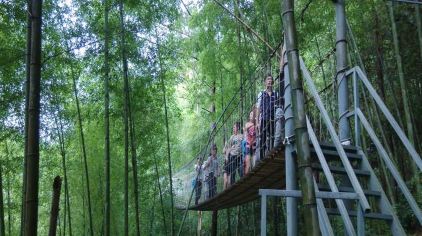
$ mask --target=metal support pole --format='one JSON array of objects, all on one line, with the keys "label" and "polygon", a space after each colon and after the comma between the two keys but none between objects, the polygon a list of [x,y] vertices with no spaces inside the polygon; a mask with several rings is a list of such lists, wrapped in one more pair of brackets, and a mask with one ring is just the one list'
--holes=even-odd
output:
[{"label": "metal support pole", "polygon": [[266,218],[267,214],[266,210],[267,206],[266,200],[267,202],[267,195],[263,194],[262,196],[261,194],[261,236],[265,236],[266,234]]},{"label": "metal support pole", "polygon": [[341,143],[350,141],[350,132],[348,120],[347,116],[348,110],[349,101],[348,92],[348,86],[346,72],[348,66],[347,63],[347,54],[346,27],[345,4],[345,0],[337,0],[333,3],[335,4],[336,22],[336,57],[337,63],[336,68],[337,72],[336,81],[338,85],[338,97],[339,119],[339,136]]},{"label": "metal support pole", "polygon": [[364,236],[365,234],[365,226],[364,213],[362,207],[361,208],[360,204],[357,204],[357,210],[356,208],[357,214],[357,235],[360,236]]},{"label": "metal support pole", "polygon": [[[347,57],[346,23],[345,8],[345,0],[335,0],[334,3],[335,6],[336,34],[336,82],[338,86],[338,101],[339,123],[339,139],[342,144],[350,144],[351,138],[350,134],[349,121],[347,116],[349,103],[348,80],[346,73],[347,68],[348,70]],[[346,177],[342,177],[341,180],[343,186],[351,186],[350,180]],[[349,201],[344,201],[346,208],[350,210],[352,203]]]},{"label": "metal support pole", "polygon": [[361,142],[360,138],[361,136],[360,123],[356,110],[360,108],[359,99],[359,86],[358,79],[356,75],[356,72],[353,72],[353,83],[354,101],[354,113],[355,131],[355,145],[360,147],[361,146]]},{"label": "metal support pole", "polygon": [[[294,145],[290,142],[290,138],[294,136],[294,126],[292,110],[291,103],[291,90],[289,72],[287,63],[284,64],[284,77],[285,83],[284,94],[285,102],[284,106],[285,122],[285,158],[286,166],[285,164],[286,182],[286,190],[297,190],[298,188],[297,178],[296,171],[297,167],[296,162],[292,154],[294,150]],[[286,198],[287,234],[289,236],[297,236],[297,198],[288,197]],[[285,61],[288,58],[284,56]]]},{"label": "metal support pole", "polygon": [[[360,136],[361,138],[360,121],[357,112],[357,111],[360,107],[359,100],[359,82],[355,70],[353,73],[353,83],[354,111],[355,133],[355,145],[360,147],[361,143]],[[365,226],[364,213],[362,208],[360,204],[358,202],[356,212],[357,210],[357,235],[360,236],[364,236],[365,234]]]}]

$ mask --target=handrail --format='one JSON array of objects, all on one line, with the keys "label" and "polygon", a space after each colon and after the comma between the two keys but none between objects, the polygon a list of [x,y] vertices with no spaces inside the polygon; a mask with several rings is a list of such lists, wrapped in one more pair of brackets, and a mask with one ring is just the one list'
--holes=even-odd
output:
[{"label": "handrail", "polygon": [[417,152],[405,134],[402,130],[399,125],[390,112],[369,81],[365,75],[359,67],[355,67],[350,70],[352,71],[356,71],[358,77],[366,87],[370,94],[374,99],[376,103],[398,136],[408,151],[414,161],[418,167],[421,172],[422,170],[422,161],[420,156]]},{"label": "handrail", "polygon": [[[338,188],[336,184],[333,176],[320,146],[317,138],[310,122],[308,118],[306,119],[307,123],[307,127],[310,139],[316,152],[317,156],[319,160],[327,181],[329,186],[331,190],[331,192],[339,192]],[[354,229],[353,224],[349,216],[346,208],[342,199],[335,199],[337,205],[342,218],[345,224],[345,227],[347,231],[348,235],[356,235],[356,233]]]},{"label": "handrail", "polygon": [[[236,100],[239,96],[241,89],[238,89],[235,94],[231,97],[229,101],[225,106],[223,110],[219,115],[215,122],[216,126],[208,136],[208,138],[209,138],[213,137],[224,124],[226,120],[223,119],[226,115],[227,110]],[[281,47],[282,43],[279,43],[276,48],[272,51],[270,55],[265,62],[260,64],[256,65],[254,70],[249,78],[245,76],[245,77],[242,82],[243,83],[247,82],[251,78],[252,78],[252,82],[256,82],[257,79],[254,75],[258,73],[261,70],[265,68],[264,64],[268,63],[276,54],[276,51]],[[201,153],[208,148],[208,144],[198,152]],[[194,158],[190,160],[187,164],[191,162],[195,161],[196,157],[196,155]],[[238,102],[233,106],[237,106],[240,102],[240,99]],[[186,163],[184,166],[178,168],[183,169],[186,165]],[[249,83],[249,86],[252,86],[252,83]],[[221,124],[220,126],[219,128],[219,124]],[[242,89],[245,90],[245,88]]]},{"label": "handrail", "polygon": [[318,93],[309,73],[304,63],[302,58],[300,58],[300,64],[303,76],[309,88],[311,95],[313,96],[317,106],[321,113],[322,118],[328,129],[330,135],[338,153],[345,170],[349,178],[353,188],[359,196],[359,201],[363,211],[368,212],[371,208],[357,177],[353,170],[353,168],[350,163],[348,159],[344,149],[341,144],[338,136],[327,112]]},{"label": "handrail", "polygon": [[386,151],[377,137],[374,131],[371,127],[368,121],[360,109],[356,107],[356,113],[363,126],[366,130],[379,152],[380,156],[383,160],[393,177],[396,181],[400,189],[404,195],[418,220],[421,225],[422,223],[422,213],[417,203],[410,192],[395,166],[389,157]]}]

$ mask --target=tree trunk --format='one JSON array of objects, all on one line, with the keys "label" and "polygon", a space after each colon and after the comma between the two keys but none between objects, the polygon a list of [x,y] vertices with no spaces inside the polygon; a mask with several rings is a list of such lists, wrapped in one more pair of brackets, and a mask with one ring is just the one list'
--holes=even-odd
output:
[{"label": "tree trunk", "polygon": [[85,138],[83,128],[83,124],[81,115],[80,106],[78,95],[78,90],[76,84],[76,79],[75,77],[72,63],[70,63],[71,69],[71,74],[73,85],[74,94],[76,103],[78,120],[79,126],[80,139],[82,148],[82,154],[84,169],[84,174],[86,187],[87,195],[88,212],[89,220],[89,234],[92,236],[94,235],[93,231],[92,214],[91,201],[90,190],[89,173],[87,161],[86,147],[85,142]]},{"label": "tree trunk", "polygon": [[24,236],[37,235],[38,207],[39,172],[39,138],[40,116],[40,99],[41,65],[41,57],[42,11],[42,1],[32,0],[31,9],[31,47],[30,80],[30,88],[28,102],[27,138],[25,158],[27,160],[26,177],[23,181],[26,189],[25,196],[25,218],[24,223],[25,227],[24,232]]},{"label": "tree trunk", "polygon": [[280,222],[280,215],[278,209],[278,197],[273,197],[273,210],[274,218],[273,222],[274,234],[275,235],[277,236],[280,235],[280,228],[279,230]]},{"label": "tree trunk", "polygon": [[65,198],[65,213],[64,218],[65,216],[64,225],[64,232],[66,232],[65,228],[66,226],[66,213],[67,213],[69,228],[69,235],[72,236],[71,212],[70,207],[70,203],[69,188],[67,175],[66,160],[66,154],[64,137],[62,120],[61,115],[59,109],[57,109],[58,115],[58,122],[56,118],[56,123],[58,127],[58,134],[60,146],[60,151],[62,158],[62,165],[64,178]]},{"label": "tree trunk", "polygon": [[[411,143],[414,144],[414,140],[413,125],[412,123],[408,99],[409,99],[405,82],[403,65],[402,64],[402,59],[400,54],[399,41],[395,20],[393,2],[387,2],[391,24],[395,54],[398,71],[402,97],[406,123],[407,131],[407,135]],[[413,175],[417,176],[419,172],[416,166],[411,160],[411,166],[413,170]],[[420,184],[416,183],[416,187],[418,195],[420,192]]]},{"label": "tree trunk", "polygon": [[231,236],[231,220],[230,222],[231,218],[230,213],[230,208],[228,208],[226,209],[227,217],[227,235],[230,236]]},{"label": "tree trunk", "polygon": [[24,154],[23,177],[22,193],[21,200],[21,228],[20,235],[22,236],[24,233],[25,211],[25,202],[26,188],[27,166],[27,157],[28,135],[28,117],[30,85],[30,74],[31,52],[31,44],[32,26],[31,17],[32,5],[32,1],[30,0],[27,6],[27,30],[26,41],[27,39],[26,46],[26,70],[25,93],[25,111],[24,109],[25,115],[25,124],[24,137],[25,143]]},{"label": "tree trunk", "polygon": [[[327,92],[325,96],[324,95],[326,104],[328,104],[329,114],[333,116],[334,114],[334,113],[331,100],[332,98],[329,97],[329,93]],[[321,69],[322,76],[324,84],[324,88],[327,88],[328,86],[327,82],[326,73],[324,68],[324,64],[322,63],[320,67]],[[323,59],[321,55],[320,48],[318,40],[318,37],[316,37],[316,42],[318,57],[318,61],[323,61]]]},{"label": "tree trunk", "polygon": [[236,231],[235,235],[237,236],[241,235],[240,228],[241,230],[241,208],[239,204],[237,207],[236,224]]},{"label": "tree trunk", "polygon": [[159,179],[159,175],[158,168],[156,160],[156,158],[154,158],[154,160],[156,176],[157,185],[159,190],[160,201],[162,213],[163,220],[163,224],[165,232],[166,235],[168,231],[166,221],[166,216],[164,211],[164,207],[162,191],[161,186]]},{"label": "tree trunk", "polygon": [[[0,161],[0,236],[4,236],[6,235],[5,232],[6,232],[5,228],[4,211],[4,206],[3,189],[3,173],[2,171],[3,167],[3,163],[4,162]],[[9,223],[10,225],[10,222]]]},{"label": "tree trunk", "polygon": [[[8,170],[7,173],[7,192],[8,210],[8,235],[12,235],[12,216],[11,209],[12,211],[11,193],[11,183],[10,174],[10,170]],[[6,152],[7,158],[7,163],[11,163],[9,161],[10,155],[8,147],[7,141],[5,141]]]},{"label": "tree trunk", "polygon": [[382,66],[382,57],[383,53],[382,42],[381,34],[379,28],[379,19],[378,15],[376,11],[372,11],[375,15],[375,37],[376,53],[377,51],[376,58],[376,68],[377,80],[380,93],[382,99],[385,101],[385,90]]},{"label": "tree trunk", "polygon": [[199,236],[201,235],[202,227],[202,212],[200,211],[198,211],[198,221],[197,230],[197,234],[195,235]]},{"label": "tree trunk", "polygon": [[252,204],[252,213],[253,229],[253,235],[257,235],[256,232],[257,234],[257,229],[256,225],[257,223],[256,216],[256,212],[255,201],[253,201]]},{"label": "tree trunk", "polygon": [[[394,12],[394,8],[391,2],[387,2],[390,18],[392,30],[393,39],[396,61],[398,69],[400,85],[401,89],[402,96],[405,115],[406,124],[407,130],[407,134],[412,144],[414,144],[413,125],[411,121],[410,111],[409,107],[408,96],[405,82],[404,73],[401,55],[400,54],[399,42],[395,19]],[[415,167],[417,166],[413,165],[411,165]]]},{"label": "tree trunk", "polygon": [[12,215],[11,211],[12,207],[11,196],[10,192],[11,190],[10,176],[8,176],[7,185],[7,192],[8,210],[8,235],[12,235]]},{"label": "tree trunk", "polygon": [[213,210],[212,213],[212,220],[211,235],[213,236],[217,236],[217,222],[218,212],[217,210]]},{"label": "tree trunk", "polygon": [[110,193],[110,139],[109,108],[110,108],[109,101],[109,38],[109,33],[108,26],[109,28],[108,17],[109,11],[108,0],[103,0],[104,10],[104,35],[105,39],[104,52],[104,88],[105,92],[104,97],[104,130],[105,134],[104,145],[104,167],[105,181],[104,204],[104,236],[110,236],[110,214],[111,210]]},{"label": "tree trunk", "polygon": [[149,218],[150,219],[149,226],[149,235],[151,236],[155,235],[154,230],[153,224],[155,220],[155,206],[157,191],[157,185],[154,185],[153,198],[153,202],[151,212],[151,214]]},{"label": "tree trunk", "polygon": [[[384,81],[383,56],[382,40],[379,28],[379,19],[378,15],[376,11],[374,11],[375,17],[375,43],[377,55],[376,58],[376,66],[378,87],[379,87],[381,98],[386,101]],[[373,110],[375,113],[376,120],[380,130],[382,139],[387,150],[387,152],[391,158],[395,159],[389,145],[387,141],[386,135],[382,126],[379,111],[376,106],[374,100],[371,102]],[[393,189],[395,183],[391,179],[386,170],[385,166],[383,162],[381,162],[382,170],[384,174],[386,180],[386,184],[387,192],[389,196],[393,206],[395,206],[396,202]],[[369,117],[373,118],[372,117],[373,112],[371,112]]]},{"label": "tree trunk", "polygon": [[139,207],[139,203],[138,184],[137,163],[136,145],[135,134],[135,123],[133,117],[131,106],[130,96],[130,92],[127,96],[129,100],[128,102],[129,114],[130,137],[131,147],[131,159],[132,163],[133,183],[134,196],[135,208],[136,232],[138,236],[140,235],[140,224]]},{"label": "tree trunk", "polygon": [[128,161],[129,151],[129,135],[128,112],[129,108],[128,101],[128,68],[125,47],[125,37],[124,20],[123,5],[123,1],[121,0],[119,2],[120,22],[121,30],[120,34],[121,38],[121,48],[123,69],[124,89],[124,113],[123,117],[124,121],[124,235],[127,236],[129,233],[129,227],[128,206],[128,179],[129,165]]},{"label": "tree trunk", "polygon": [[174,209],[173,192],[172,171],[171,157],[170,136],[168,116],[168,112],[166,96],[166,89],[164,79],[165,73],[163,73],[160,51],[159,38],[158,33],[157,36],[157,45],[158,61],[160,69],[159,75],[160,77],[161,84],[163,96],[164,109],[165,113],[166,134],[167,144],[168,165],[169,177],[170,188],[171,210],[171,235],[173,236],[175,232],[174,231]]},{"label": "tree trunk", "polygon": [[297,156],[301,173],[300,176],[301,187],[303,196],[304,212],[305,231],[307,235],[320,235],[317,210],[316,207],[316,201],[313,183],[313,175],[311,165],[309,138],[306,126],[305,109],[303,89],[301,73],[299,63],[299,56],[298,45],[296,41],[296,29],[294,15],[293,11],[294,7],[292,0],[284,0],[284,8],[285,12],[283,22],[286,35],[286,48],[288,59],[289,73],[292,89],[291,94],[293,114],[295,126],[295,133],[297,149]]},{"label": "tree trunk", "polygon": [[415,4],[415,19],[417,27],[418,34],[418,38],[420,50],[420,58],[422,61],[422,30],[421,21],[420,12],[420,8],[419,4]]},{"label": "tree trunk", "polygon": [[59,214],[60,193],[61,187],[61,178],[57,175],[54,180],[53,187],[53,191],[50,216],[50,221],[49,236],[55,236],[56,234],[57,225],[57,221]]}]

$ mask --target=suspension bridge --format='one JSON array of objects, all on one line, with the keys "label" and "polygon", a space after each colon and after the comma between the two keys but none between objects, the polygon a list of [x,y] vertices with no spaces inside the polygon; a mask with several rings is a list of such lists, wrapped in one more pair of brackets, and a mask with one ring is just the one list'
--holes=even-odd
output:
[{"label": "suspension bridge", "polygon": [[[267,198],[271,196],[286,197],[287,235],[298,235],[298,198],[304,198],[312,192],[314,203],[317,210],[317,222],[321,235],[338,235],[331,224],[336,216],[340,219],[347,235],[365,235],[368,231],[367,221],[374,220],[389,226],[393,235],[406,235],[403,225],[392,202],[392,193],[386,191],[372,165],[373,160],[379,158],[384,175],[392,175],[391,182],[386,183],[396,186],[418,223],[422,226],[422,214],[417,196],[399,171],[377,129],[384,127],[375,127],[368,117],[375,108],[387,123],[382,125],[391,128],[407,154],[403,153],[415,166],[415,175],[420,176],[422,165],[420,156],[367,77],[351,30],[346,21],[344,1],[336,1],[336,70],[332,75],[335,79],[335,88],[332,84],[318,92],[311,73],[302,59],[297,53],[292,5],[286,4],[283,16],[285,35],[284,44],[275,49],[264,65],[258,66],[253,76],[244,80],[241,88],[226,105],[223,112],[213,127],[207,143],[200,154],[174,174],[173,178],[176,207],[180,210],[215,211],[240,205],[261,198],[261,235],[266,235],[267,213]],[[261,79],[267,78],[268,68],[275,74],[270,93],[277,94],[263,108]],[[245,147],[248,134],[251,122],[258,132],[254,136],[255,147]],[[305,173],[307,168],[311,170],[308,175],[310,181],[298,183],[299,175]],[[264,121],[263,111],[270,113],[270,125],[258,125]],[[244,136],[244,144],[235,144],[229,143],[239,135]],[[304,116],[302,126],[295,115],[300,114],[301,108]],[[307,153],[310,158],[309,162],[298,159]],[[374,145],[376,151],[368,151],[368,141]],[[304,97],[307,97],[306,106],[314,111],[306,114]],[[349,66],[346,53],[356,66]],[[257,109],[261,111],[261,117],[255,117]],[[296,80],[303,77],[304,90],[300,85],[302,81]],[[333,53],[324,60],[333,60]],[[337,96],[338,100],[336,105],[332,98]],[[230,152],[237,148],[239,152],[234,154]],[[367,135],[368,140],[363,140],[363,134]],[[297,131],[302,128],[303,134]]]}]

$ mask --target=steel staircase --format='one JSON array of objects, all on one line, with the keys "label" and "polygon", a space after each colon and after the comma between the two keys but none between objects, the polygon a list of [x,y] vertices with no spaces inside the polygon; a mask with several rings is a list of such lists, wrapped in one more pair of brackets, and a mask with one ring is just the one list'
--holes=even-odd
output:
[{"label": "steel staircase", "polygon": [[[316,201],[320,228],[322,235],[334,235],[339,233],[334,231],[330,221],[330,215],[340,215],[346,235],[365,235],[368,231],[365,222],[371,220],[383,221],[389,226],[392,235],[406,235],[398,216],[390,202],[364,151],[360,146],[361,133],[365,131],[376,148],[379,157],[388,172],[393,178],[398,188],[399,193],[404,197],[418,221],[422,226],[422,213],[418,204],[379,139],[360,108],[359,89],[363,87],[368,93],[397,135],[420,173],[422,169],[422,160],[364,74],[359,67],[351,68],[345,75],[353,78],[353,110],[348,113],[349,120],[354,118],[354,130],[355,136],[353,141],[357,146],[342,145],[336,131],[312,80],[309,72],[301,58],[300,62],[303,78],[320,114],[325,127],[329,134],[329,142],[320,142],[309,119],[307,119],[307,126],[311,147],[311,155],[313,159],[314,182]],[[279,196],[289,198],[299,198],[303,195],[300,190],[286,188],[286,190],[279,190],[261,189],[261,235],[266,235],[265,215],[266,211],[266,196]],[[289,161],[287,150],[290,150],[294,160],[296,151],[299,147],[293,141],[286,144],[286,161]],[[295,139],[289,135],[289,104],[285,104],[286,124],[286,135],[290,141]],[[290,85],[288,79],[284,91],[289,94]],[[284,72],[287,79],[288,69],[285,65]],[[289,181],[287,175],[285,181]]]},{"label": "steel staircase", "polygon": [[[347,212],[349,217],[357,218],[357,225],[361,225],[358,229],[357,235],[364,235],[365,231],[364,220],[379,220],[386,221],[390,228],[393,235],[406,235],[397,216],[387,198],[378,179],[370,165],[368,160],[362,150],[354,146],[344,146],[347,156],[353,167],[354,172],[358,177],[362,185],[367,186],[362,190],[371,203],[371,210],[361,215],[357,206],[353,207],[354,210],[348,210]],[[339,156],[335,154],[335,147],[329,144],[320,144],[320,148],[327,160],[330,171],[338,177],[338,181],[341,181],[341,179],[346,173],[345,169],[339,163]],[[321,217],[322,215],[342,215],[336,206],[334,208],[332,203],[330,207],[321,200],[318,200],[317,204],[321,220],[320,225],[321,229],[323,229],[324,235],[334,235],[329,222],[328,217]],[[330,192],[331,190],[329,185],[320,180],[316,182],[316,191],[325,191]],[[337,191],[341,192],[354,193],[354,189],[352,187],[340,184]],[[323,172],[322,166],[319,164],[314,164],[313,167],[316,173]],[[317,159],[317,155],[316,148],[312,148],[312,156]]]}]

